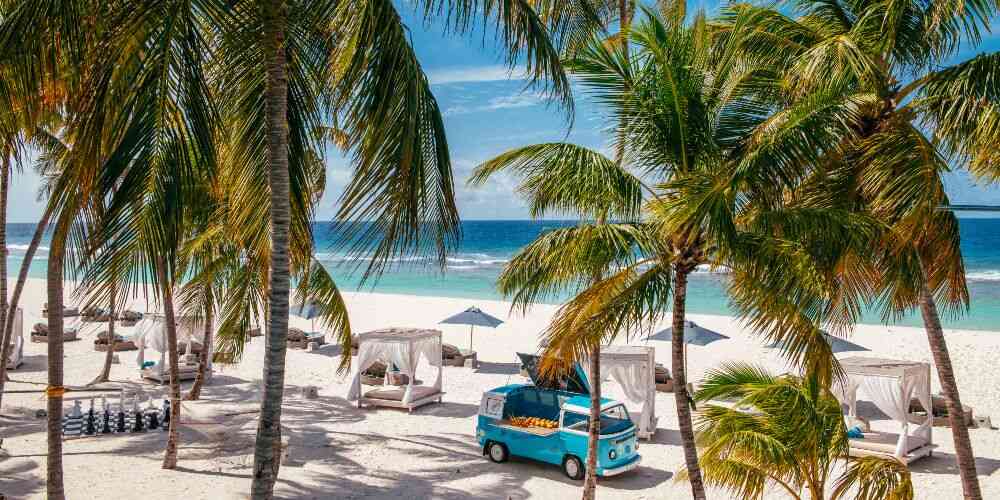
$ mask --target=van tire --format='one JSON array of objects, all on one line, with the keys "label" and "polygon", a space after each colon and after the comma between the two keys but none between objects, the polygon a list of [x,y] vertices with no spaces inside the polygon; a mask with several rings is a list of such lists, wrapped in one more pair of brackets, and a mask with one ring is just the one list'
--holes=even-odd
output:
[{"label": "van tire", "polygon": [[569,478],[573,480],[582,480],[585,474],[585,469],[583,464],[577,456],[568,455],[563,459],[562,467],[564,474]]},{"label": "van tire", "polygon": [[489,459],[496,463],[502,463],[507,461],[509,457],[509,453],[506,446],[501,443],[491,441],[486,444],[485,454],[489,457]]}]

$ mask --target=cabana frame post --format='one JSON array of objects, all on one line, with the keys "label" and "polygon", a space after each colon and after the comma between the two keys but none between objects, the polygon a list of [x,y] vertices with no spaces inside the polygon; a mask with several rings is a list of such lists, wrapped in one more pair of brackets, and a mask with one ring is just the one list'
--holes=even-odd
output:
[{"label": "cabana frame post", "polygon": [[[637,434],[640,438],[649,439],[655,433],[658,421],[655,411],[656,394],[655,375],[655,348],[649,346],[627,345],[601,345],[601,380],[614,379],[624,390],[625,401],[637,429]],[[580,362],[585,367],[587,360]]]}]

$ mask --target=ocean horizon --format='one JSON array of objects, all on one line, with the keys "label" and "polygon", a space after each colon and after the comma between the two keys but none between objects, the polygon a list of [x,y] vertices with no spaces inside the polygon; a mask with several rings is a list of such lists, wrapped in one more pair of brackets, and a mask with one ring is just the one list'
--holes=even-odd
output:
[{"label": "ocean horizon", "polygon": [[[474,300],[506,300],[496,290],[495,282],[503,267],[517,252],[544,231],[574,225],[574,220],[465,220],[461,222],[462,237],[454,251],[448,257],[443,270],[429,257],[408,257],[396,260],[379,278],[361,282],[366,261],[363,256],[353,256],[336,246],[340,240],[332,223],[322,222],[314,224],[318,260],[326,266],[342,290],[459,298]],[[962,248],[970,297],[970,309],[956,316],[943,314],[943,323],[948,328],[1000,331],[1000,218],[959,218]],[[688,312],[696,314],[734,315],[726,293],[727,274],[703,269],[691,276],[688,295]],[[34,223],[12,223],[7,225],[8,277],[15,280],[35,229]],[[45,277],[49,235],[47,234],[36,255],[29,272],[31,278]],[[912,313],[887,324],[903,326],[923,326],[919,315]],[[878,312],[870,310],[865,312],[860,322],[868,324],[884,324]],[[544,303],[563,303],[570,294],[547,298]]]}]

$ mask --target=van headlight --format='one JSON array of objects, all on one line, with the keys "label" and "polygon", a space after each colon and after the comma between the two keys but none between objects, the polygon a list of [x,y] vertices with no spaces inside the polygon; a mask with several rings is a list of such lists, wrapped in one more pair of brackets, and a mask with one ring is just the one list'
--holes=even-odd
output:
[{"label": "van headlight", "polygon": [[613,460],[617,458],[617,454],[616,450],[612,449],[611,448],[608,455],[609,459]]}]

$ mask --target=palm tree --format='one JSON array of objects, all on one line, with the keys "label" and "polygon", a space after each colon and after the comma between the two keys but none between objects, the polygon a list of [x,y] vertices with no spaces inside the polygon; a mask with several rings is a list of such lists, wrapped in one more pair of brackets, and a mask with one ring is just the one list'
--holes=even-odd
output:
[{"label": "palm tree", "polygon": [[[511,259],[499,277],[497,285],[503,295],[514,298],[512,307],[526,310],[541,297],[581,289],[599,282],[605,275],[632,260],[632,247],[638,227],[630,223],[637,218],[642,200],[640,180],[600,153],[581,146],[565,143],[546,143],[514,149],[484,163],[476,168],[469,182],[473,185],[482,185],[493,174],[509,171],[522,177],[518,190],[529,202],[532,218],[540,218],[551,212],[575,214],[579,220],[576,226],[551,231],[540,236]],[[589,427],[583,499],[593,499],[596,493],[596,472],[600,414],[600,345],[614,340],[618,330],[607,330],[589,338],[570,354],[570,359],[587,359],[591,402],[591,418]],[[624,223],[608,223],[609,219],[622,219]]]},{"label": "palm tree", "polygon": [[997,86],[1000,53],[980,54],[970,59],[952,62],[960,46],[976,46],[998,8],[994,1],[968,4],[871,2],[847,5],[818,2],[797,3],[788,15],[775,10],[743,4],[728,8],[717,28],[718,35],[738,47],[739,57],[777,76],[768,92],[781,95],[788,106],[799,109],[803,116],[829,105],[850,105],[854,112],[840,117],[850,126],[827,138],[821,175],[817,176],[815,189],[852,210],[866,210],[890,224],[872,278],[878,282],[877,300],[887,320],[914,308],[921,312],[938,375],[947,404],[965,498],[981,498],[970,439],[962,421],[962,407],[938,313],[939,301],[956,311],[968,304],[956,222],[951,214],[936,211],[939,206],[949,204],[940,177],[951,161],[987,178],[996,175],[997,124],[1000,119],[1000,90]]},{"label": "palm tree", "polygon": [[[772,375],[762,368],[742,363],[729,363],[708,372],[694,398],[701,403],[697,423],[703,475],[708,484],[725,489],[736,498],[761,499],[769,487],[779,487],[793,499],[826,499],[826,487],[836,461],[847,460],[847,468],[837,480],[829,499],[840,499],[854,491],[854,498],[861,500],[878,499],[911,500],[914,496],[908,468],[898,460],[874,457],[848,458],[849,443],[840,403],[817,376]],[[712,404],[713,400],[734,401],[733,406]]]},{"label": "palm tree", "polygon": [[[287,234],[307,224],[306,206],[296,204],[303,187],[306,158],[318,146],[311,133],[325,117],[338,116],[355,165],[354,177],[340,203],[339,218],[349,223],[345,240],[374,255],[367,276],[377,276],[394,255],[423,251],[431,239],[440,262],[458,234],[450,168],[441,115],[394,6],[390,1],[341,2],[325,0],[258,2],[239,1],[110,3],[87,0],[53,1],[5,3],[0,30],[0,55],[34,91],[61,78],[73,99],[88,105],[72,108],[66,132],[77,140],[80,172],[76,180],[110,198],[108,216],[92,248],[101,248],[127,224],[115,219],[140,198],[138,165],[175,163],[180,177],[213,166],[216,124],[225,122],[235,134],[234,153],[244,184],[264,182],[268,196],[246,211],[264,210],[265,233],[272,235],[270,245],[252,256],[266,258],[268,338],[267,383],[255,456],[254,497],[270,497],[277,471],[273,445],[278,441],[288,294],[289,254],[299,243]],[[508,63],[524,63],[534,84],[542,85],[569,108],[569,84],[561,69],[558,48],[546,34],[546,26],[526,1],[507,8],[464,1],[425,10],[426,16],[447,15],[449,29],[462,34],[479,26],[496,26]],[[66,70],[35,65],[35,61],[47,61],[56,39],[65,56]],[[172,281],[170,270],[158,269],[149,278]],[[55,476],[49,494],[59,494]],[[87,68],[74,74],[67,68]],[[109,193],[114,184],[124,189]]]}]

